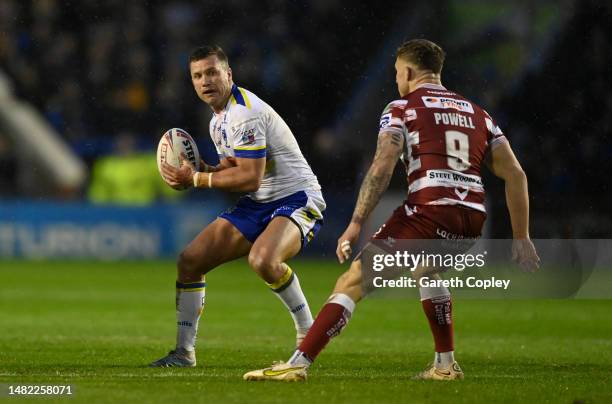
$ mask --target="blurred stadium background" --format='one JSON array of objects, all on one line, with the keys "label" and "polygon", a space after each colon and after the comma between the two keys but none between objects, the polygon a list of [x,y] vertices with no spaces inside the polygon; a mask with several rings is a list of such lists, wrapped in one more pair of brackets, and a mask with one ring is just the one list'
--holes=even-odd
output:
[{"label": "blurred stadium background", "polygon": [[[271,402],[497,402],[611,402],[608,386],[612,375],[611,300],[581,299],[456,299],[456,333],[461,364],[468,376],[462,384],[433,385],[407,380],[430,360],[431,339],[417,299],[376,298],[364,303],[341,338],[322,355],[307,384],[296,386],[243,383],[241,373],[287,356],[295,339],[284,308],[271,297],[267,287],[240,260],[210,274],[205,319],[200,325],[198,368],[161,371],[143,367],[171,347],[175,333],[173,258],[198,231],[236,199],[236,195],[203,191],[176,192],[164,185],[157,172],[154,150],[163,131],[182,126],[194,136],[209,164],[216,158],[208,133],[209,109],[193,94],[186,60],[193,46],[216,42],[227,51],[236,81],[272,105],[290,125],[322,185],[328,205],[326,223],[312,245],[294,263],[314,314],[318,311],[343,267],[333,261],[336,239],[350,218],[360,181],[373,155],[380,112],[396,95],[393,64],[395,48],[406,38],[425,37],[440,43],[448,53],[443,83],[485,107],[505,130],[530,180],[532,238],[611,238],[612,204],[607,174],[612,153],[611,3],[602,0],[388,1],[383,3],[330,0],[294,1],[116,1],[0,0],[0,343],[0,395],[9,384],[75,384],[77,399],[89,402]],[[510,237],[502,182],[487,176],[489,215],[486,237]],[[405,195],[405,177],[399,168],[371,223],[373,229]],[[585,279],[579,259],[568,259],[569,268]],[[609,297],[608,276],[593,281]]]},{"label": "blurred stadium background", "polygon": [[[202,153],[210,163],[216,158],[208,134],[209,109],[196,98],[189,79],[187,57],[191,48],[202,43],[219,43],[229,55],[236,81],[269,102],[289,124],[322,184],[328,204],[327,224],[309,253],[318,256],[332,254],[336,238],[350,216],[360,181],[372,157],[380,111],[396,94],[393,67],[393,51],[404,38],[427,37],[441,44],[448,54],[442,82],[488,109],[508,135],[530,179],[533,238],[610,237],[612,203],[606,174],[612,152],[612,104],[610,3],[602,1],[440,1],[386,2],[384,6],[335,0],[255,2],[236,0],[222,2],[178,1],[1,1],[0,10],[0,256],[34,258],[79,256],[105,258],[171,257],[206,223],[228,206],[236,196],[204,191],[176,192],[163,185],[157,174],[154,155],[159,136],[170,127],[185,127],[197,140]],[[504,238],[510,234],[501,182],[487,176],[489,215],[487,236]],[[387,209],[401,200],[406,188],[400,168],[381,206]],[[372,226],[379,225],[386,213],[376,213]],[[165,206],[184,206],[179,214]]]}]

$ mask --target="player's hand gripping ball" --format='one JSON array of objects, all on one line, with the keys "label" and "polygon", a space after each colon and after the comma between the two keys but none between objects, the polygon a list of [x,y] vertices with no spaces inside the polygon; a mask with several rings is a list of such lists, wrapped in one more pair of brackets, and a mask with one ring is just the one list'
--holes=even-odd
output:
[{"label": "player's hand gripping ball", "polygon": [[[196,144],[192,137],[184,130],[179,128],[172,128],[164,133],[158,144],[157,155],[157,163],[158,169],[163,180],[171,187],[178,190],[186,189],[192,184],[191,173],[193,170],[198,171],[200,167],[200,155]],[[188,174],[186,165],[190,167]]]}]

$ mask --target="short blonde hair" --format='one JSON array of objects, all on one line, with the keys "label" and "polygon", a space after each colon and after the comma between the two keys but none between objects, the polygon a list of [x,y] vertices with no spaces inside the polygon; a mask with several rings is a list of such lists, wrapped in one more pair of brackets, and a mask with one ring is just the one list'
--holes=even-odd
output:
[{"label": "short blonde hair", "polygon": [[421,70],[429,70],[436,74],[440,74],[445,60],[445,52],[440,46],[431,41],[424,39],[414,39],[405,42],[396,50],[396,58],[400,58],[408,62],[413,64]]}]

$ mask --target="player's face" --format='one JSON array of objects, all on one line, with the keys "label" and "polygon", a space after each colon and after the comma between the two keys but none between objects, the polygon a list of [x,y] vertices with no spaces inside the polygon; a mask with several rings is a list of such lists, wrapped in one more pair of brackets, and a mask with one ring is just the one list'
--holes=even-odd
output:
[{"label": "player's face", "polygon": [[409,78],[410,80],[410,70],[407,62],[403,60],[398,58],[395,63],[396,77],[397,88],[399,93],[402,97],[410,93]]},{"label": "player's face", "polygon": [[191,62],[190,65],[190,71],[192,83],[197,94],[200,99],[212,107],[217,112],[224,108],[231,93],[232,79],[231,69],[224,63],[220,61],[216,55],[211,55],[206,58]]}]

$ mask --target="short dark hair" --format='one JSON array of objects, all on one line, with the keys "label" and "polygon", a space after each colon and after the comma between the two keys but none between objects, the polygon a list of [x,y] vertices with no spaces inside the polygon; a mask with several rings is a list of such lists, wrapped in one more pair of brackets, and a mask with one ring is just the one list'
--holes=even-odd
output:
[{"label": "short dark hair", "polygon": [[190,55],[189,59],[189,63],[201,60],[214,55],[223,63],[227,66],[229,66],[228,59],[225,53],[221,47],[217,45],[205,45],[193,49]]},{"label": "short dark hair", "polygon": [[429,70],[437,74],[441,72],[445,58],[445,52],[440,46],[431,41],[424,39],[413,39],[403,43],[396,51],[396,58],[400,58],[415,65],[422,70]]}]

